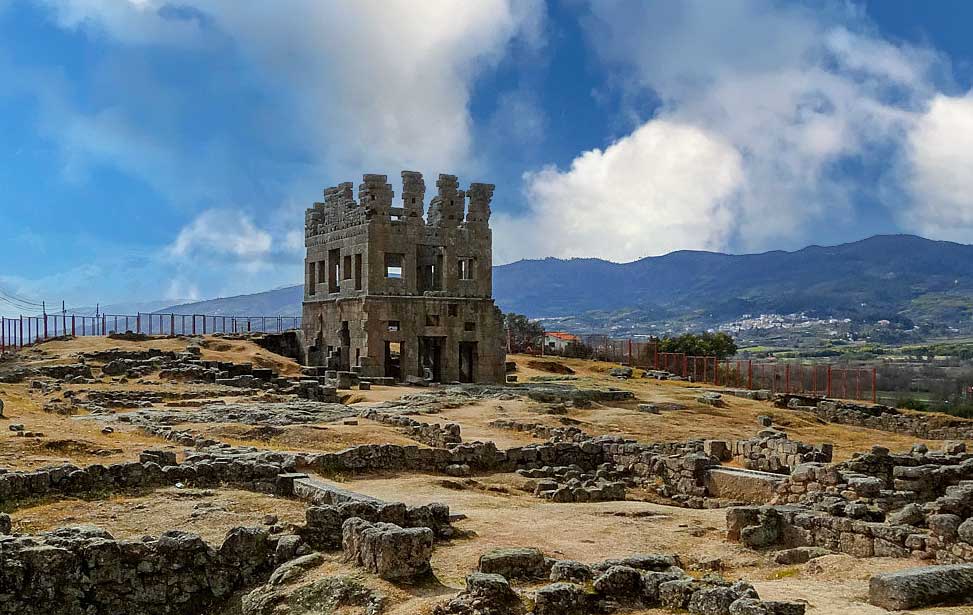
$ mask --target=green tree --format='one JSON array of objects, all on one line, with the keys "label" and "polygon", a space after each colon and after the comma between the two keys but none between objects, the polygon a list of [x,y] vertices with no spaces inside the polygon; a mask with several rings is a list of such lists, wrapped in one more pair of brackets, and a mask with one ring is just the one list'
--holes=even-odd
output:
[{"label": "green tree", "polygon": [[737,354],[737,346],[735,340],[728,334],[724,332],[711,333],[706,332],[701,334],[688,333],[675,337],[666,337],[659,340],[658,347],[660,352],[682,353],[693,356],[715,356],[722,360]]},{"label": "green tree", "polygon": [[529,349],[539,349],[542,344],[545,332],[543,327],[538,323],[529,319],[524,315],[512,313],[508,313],[503,316],[505,329],[509,332],[510,339],[511,351],[515,353],[523,352]]}]

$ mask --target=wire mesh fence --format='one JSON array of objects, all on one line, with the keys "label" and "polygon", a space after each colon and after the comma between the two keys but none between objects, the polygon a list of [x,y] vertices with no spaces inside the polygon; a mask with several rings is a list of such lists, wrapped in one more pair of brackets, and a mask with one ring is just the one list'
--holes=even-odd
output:
[{"label": "wire mesh fence", "polygon": [[51,314],[35,316],[20,316],[16,318],[0,317],[0,350],[19,348],[49,339],[68,335],[75,336],[104,336],[114,333],[133,332],[138,334],[159,335],[209,334],[214,333],[278,332],[301,328],[301,316],[229,316],[223,315],[138,313],[133,315],[115,314],[102,314],[95,316],[71,314]]}]

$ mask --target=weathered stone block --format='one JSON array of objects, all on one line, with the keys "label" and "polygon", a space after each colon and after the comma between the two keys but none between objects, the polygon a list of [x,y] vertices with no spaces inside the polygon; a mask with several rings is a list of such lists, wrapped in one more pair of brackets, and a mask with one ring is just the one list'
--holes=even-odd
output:
[{"label": "weathered stone block", "polygon": [[973,565],[926,566],[924,567],[873,576],[869,585],[869,601],[872,605],[891,610],[899,610],[919,608],[956,600],[968,600],[973,594]]}]

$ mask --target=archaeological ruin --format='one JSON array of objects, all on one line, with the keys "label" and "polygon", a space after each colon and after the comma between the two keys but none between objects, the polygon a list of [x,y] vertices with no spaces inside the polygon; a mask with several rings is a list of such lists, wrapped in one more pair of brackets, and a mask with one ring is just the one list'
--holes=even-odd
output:
[{"label": "archaeological ruin", "polygon": [[355,201],[350,181],[325,190],[323,203],[315,203],[306,213],[305,295],[303,309],[303,330],[307,345],[307,363],[339,372],[350,371],[365,380],[496,383],[504,381],[504,345],[500,313],[492,298],[492,234],[489,226],[490,204],[494,189],[492,184],[472,183],[467,191],[460,190],[456,176],[440,175],[436,183],[438,190],[424,218],[425,182],[419,172],[402,171],[402,205],[393,206],[393,191],[385,175],[365,174]]},{"label": "archaeological ruin", "polygon": [[[7,423],[0,441],[0,615],[156,614],[161,615],[399,615],[558,615],[678,613],[729,615],[876,614],[972,601],[973,571],[973,420],[836,398],[710,385],[633,364],[503,353],[486,264],[472,268],[472,281],[447,265],[473,253],[463,234],[477,236],[480,254],[489,252],[488,187],[475,185],[466,222],[435,226],[461,217],[455,179],[443,176],[427,222],[421,222],[421,178],[406,173],[406,195],[416,194],[416,221],[403,208],[371,221],[347,185],[327,191],[330,204],[309,211],[309,245],[330,227],[329,241],[308,247],[309,275],[324,276],[306,301],[312,366],[292,358],[308,331],[149,335],[60,336],[0,354],[0,425]],[[367,176],[359,200],[389,204],[392,194],[382,176]],[[392,249],[404,256],[397,279],[366,271],[365,262],[384,262]],[[344,240],[335,228],[356,214],[361,221]],[[426,340],[441,333],[438,359]],[[343,287],[328,293],[331,272]],[[439,275],[441,291],[423,290]],[[449,321],[449,304],[456,304],[458,322]]]}]

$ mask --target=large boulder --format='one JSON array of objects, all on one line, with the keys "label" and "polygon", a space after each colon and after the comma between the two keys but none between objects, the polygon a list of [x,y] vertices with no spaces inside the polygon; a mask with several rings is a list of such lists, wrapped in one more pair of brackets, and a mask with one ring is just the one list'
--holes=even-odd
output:
[{"label": "large boulder", "polygon": [[623,379],[628,379],[632,378],[633,374],[633,369],[630,367],[623,366],[621,367],[616,367],[609,370],[609,375],[616,378]]},{"label": "large boulder", "polygon": [[695,591],[692,595],[689,601],[688,612],[699,615],[730,615],[730,605],[742,596],[731,587],[711,587]]},{"label": "large boulder", "polygon": [[549,566],[543,554],[537,548],[504,548],[493,550],[480,556],[478,568],[480,572],[501,575],[509,579],[515,579],[546,578],[549,573]]},{"label": "large boulder", "polygon": [[533,611],[534,615],[586,615],[590,613],[589,604],[589,597],[583,588],[577,585],[566,583],[555,583],[543,587],[537,590],[534,597],[535,602]]},{"label": "large boulder", "polygon": [[593,586],[596,591],[608,598],[623,601],[639,595],[642,588],[642,577],[640,571],[626,566],[613,566],[595,579]]},{"label": "large boulder", "polygon": [[552,566],[549,579],[553,582],[567,582],[583,584],[591,581],[593,574],[591,567],[585,564],[576,561],[568,560],[559,560]]},{"label": "large boulder", "polygon": [[932,566],[909,569],[897,572],[877,575],[871,578],[869,586],[869,602],[873,605],[890,610],[901,610],[925,607],[946,602],[967,601],[973,597],[973,564]]},{"label": "large boulder", "polygon": [[466,590],[444,604],[438,606],[433,610],[434,615],[522,615],[524,608],[519,596],[512,588],[506,578],[500,575],[475,572],[466,577]]},{"label": "large boulder", "polygon": [[922,508],[918,504],[910,503],[899,510],[889,514],[887,519],[890,525],[921,525],[924,521],[924,516]]},{"label": "large boulder", "polygon": [[774,601],[765,601],[754,598],[740,598],[731,604],[729,608],[729,615],[804,615],[806,608],[805,604],[801,603]]},{"label": "large boulder", "polygon": [[961,540],[969,544],[973,544],[973,518],[968,518],[958,528],[957,532],[960,539]]},{"label": "large boulder", "polygon": [[433,550],[434,534],[429,528],[404,528],[390,523],[370,523],[356,516],[345,521],[342,527],[342,549],[348,559],[387,580],[407,580],[428,574],[430,570],[430,558]]}]

